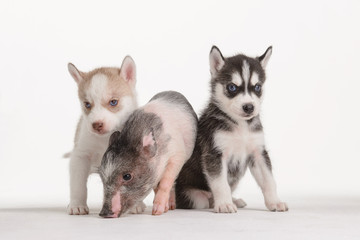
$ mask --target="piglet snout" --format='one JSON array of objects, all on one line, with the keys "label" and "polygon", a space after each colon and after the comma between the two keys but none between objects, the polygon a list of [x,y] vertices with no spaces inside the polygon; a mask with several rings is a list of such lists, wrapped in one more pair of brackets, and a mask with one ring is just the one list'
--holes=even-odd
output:
[{"label": "piglet snout", "polygon": [[99,215],[102,217],[107,218],[115,218],[119,217],[121,210],[121,198],[120,193],[118,190],[111,198],[111,209],[109,205],[110,204],[104,204],[102,209]]},{"label": "piglet snout", "polygon": [[113,218],[117,217],[116,213],[115,215],[111,210],[104,208],[103,208],[100,213],[99,216],[100,216],[104,218]]}]

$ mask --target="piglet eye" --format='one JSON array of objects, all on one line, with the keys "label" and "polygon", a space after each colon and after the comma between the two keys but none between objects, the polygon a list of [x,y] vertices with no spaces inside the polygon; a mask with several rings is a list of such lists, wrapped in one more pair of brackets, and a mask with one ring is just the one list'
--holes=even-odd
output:
[{"label": "piglet eye", "polygon": [[227,87],[228,91],[232,93],[236,91],[237,90],[237,86],[234,84],[231,84],[227,85]]},{"label": "piglet eye", "polygon": [[257,84],[256,84],[254,89],[256,92],[260,92],[261,90],[261,85]]},{"label": "piglet eye", "polygon": [[118,100],[112,99],[114,100],[112,100],[108,103],[112,106],[116,106],[118,104]]},{"label": "piglet eye", "polygon": [[89,109],[90,107],[91,109],[91,104],[88,102],[84,102],[85,107]]},{"label": "piglet eye", "polygon": [[123,178],[125,181],[129,181],[132,177],[131,174],[125,174],[124,173]]}]

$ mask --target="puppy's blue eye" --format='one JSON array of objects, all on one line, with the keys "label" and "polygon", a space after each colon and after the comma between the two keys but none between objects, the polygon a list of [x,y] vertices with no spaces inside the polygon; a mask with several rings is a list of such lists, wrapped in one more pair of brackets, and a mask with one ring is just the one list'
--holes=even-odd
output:
[{"label": "puppy's blue eye", "polygon": [[118,104],[118,100],[112,100],[109,102],[111,106],[116,106]]},{"label": "puppy's blue eye", "polygon": [[261,85],[257,84],[256,84],[254,89],[256,92],[260,92],[261,90]]},{"label": "puppy's blue eye", "polygon": [[228,91],[232,93],[236,91],[237,90],[237,86],[234,84],[231,84],[227,85],[227,87]]},{"label": "puppy's blue eye", "polygon": [[124,173],[123,178],[125,181],[129,181],[132,177],[131,174],[125,174]]},{"label": "puppy's blue eye", "polygon": [[90,107],[91,109],[91,104],[88,102],[84,102],[85,107],[89,109]]}]

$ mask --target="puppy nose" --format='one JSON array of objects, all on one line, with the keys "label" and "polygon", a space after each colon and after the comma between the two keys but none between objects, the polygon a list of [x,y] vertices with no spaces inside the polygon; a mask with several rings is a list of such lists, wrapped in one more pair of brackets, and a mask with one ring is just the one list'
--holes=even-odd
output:
[{"label": "puppy nose", "polygon": [[101,131],[103,128],[103,122],[94,122],[92,125],[93,129],[97,131]]},{"label": "puppy nose", "polygon": [[250,114],[254,111],[254,106],[251,104],[246,104],[242,106],[243,109],[245,113]]}]

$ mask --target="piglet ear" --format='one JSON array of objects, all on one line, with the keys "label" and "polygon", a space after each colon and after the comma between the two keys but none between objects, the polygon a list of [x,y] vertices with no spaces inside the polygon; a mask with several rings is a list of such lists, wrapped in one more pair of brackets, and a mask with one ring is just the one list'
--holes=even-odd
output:
[{"label": "piglet ear", "polygon": [[136,83],[136,66],[134,61],[130,56],[126,56],[123,61],[120,72],[120,76],[132,86],[134,87]]},{"label": "piglet ear", "polygon": [[142,155],[146,158],[151,158],[155,156],[157,148],[157,145],[154,137],[153,130],[151,130],[150,133],[149,133],[144,136],[143,135],[142,146]]},{"label": "piglet ear", "polygon": [[210,71],[212,76],[213,76],[220,71],[223,66],[224,66],[225,62],[224,58],[222,54],[219,49],[215,46],[213,46],[210,52],[209,58],[210,64]]},{"label": "piglet ear", "polygon": [[261,66],[265,69],[269,59],[270,59],[270,58],[272,54],[272,46],[268,47],[265,53],[259,57],[256,58],[260,61]]},{"label": "piglet ear", "polygon": [[120,136],[120,132],[119,131],[115,131],[114,134],[113,132],[109,139],[109,146],[111,145],[118,140]]},{"label": "piglet ear", "polygon": [[68,70],[71,75],[78,85],[83,79],[83,76],[82,78],[83,73],[78,70],[72,63],[68,63]]}]

